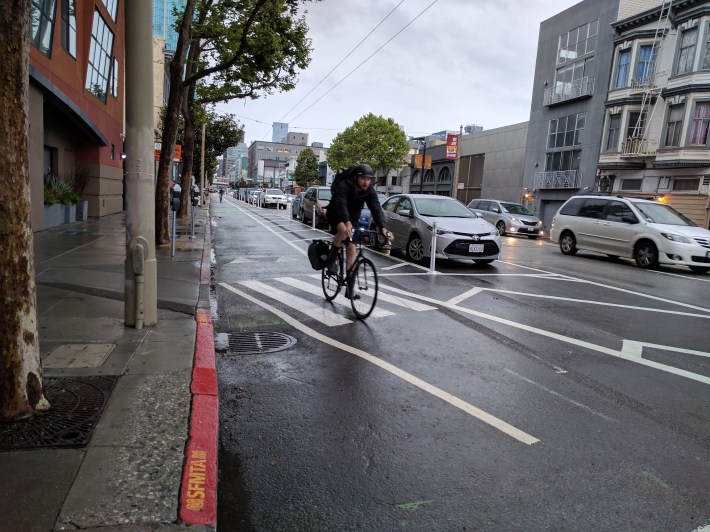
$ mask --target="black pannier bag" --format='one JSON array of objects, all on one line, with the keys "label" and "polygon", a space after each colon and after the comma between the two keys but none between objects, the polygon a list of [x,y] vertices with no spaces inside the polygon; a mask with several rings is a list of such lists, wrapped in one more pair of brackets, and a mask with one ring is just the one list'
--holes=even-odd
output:
[{"label": "black pannier bag", "polygon": [[308,249],[308,257],[312,267],[316,270],[322,270],[326,265],[329,252],[329,244],[323,240],[313,240]]}]

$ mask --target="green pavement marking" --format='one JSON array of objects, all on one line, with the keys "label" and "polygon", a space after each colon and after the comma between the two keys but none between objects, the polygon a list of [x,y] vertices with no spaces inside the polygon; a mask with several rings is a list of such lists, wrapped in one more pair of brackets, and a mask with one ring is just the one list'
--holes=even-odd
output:
[{"label": "green pavement marking", "polygon": [[421,500],[423,501],[418,501],[410,503],[406,503],[402,504],[396,506],[397,509],[404,510],[418,510],[422,506],[432,504],[435,500]]},{"label": "green pavement marking", "polygon": [[665,489],[671,489],[663,480],[651,473],[647,471],[641,471],[640,476],[642,477],[646,484],[652,487],[659,487]]},{"label": "green pavement marking", "polygon": [[237,323],[240,329],[245,329],[262,327],[265,325],[282,325],[285,323],[281,320],[277,319],[269,319],[265,316],[263,317],[257,317],[251,321],[246,322],[238,321]]}]

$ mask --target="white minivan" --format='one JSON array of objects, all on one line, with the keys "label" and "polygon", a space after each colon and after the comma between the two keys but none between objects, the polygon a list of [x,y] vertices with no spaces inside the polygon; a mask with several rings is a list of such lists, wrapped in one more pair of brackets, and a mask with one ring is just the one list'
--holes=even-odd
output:
[{"label": "white minivan", "polygon": [[573,255],[580,249],[602,253],[612,257],[632,257],[640,268],[656,268],[659,264],[688,266],[694,272],[705,273],[710,271],[710,231],[697,226],[694,222],[668,205],[649,199],[601,194],[584,194],[568,199],[553,218],[550,233],[551,242],[559,243],[562,254]]}]

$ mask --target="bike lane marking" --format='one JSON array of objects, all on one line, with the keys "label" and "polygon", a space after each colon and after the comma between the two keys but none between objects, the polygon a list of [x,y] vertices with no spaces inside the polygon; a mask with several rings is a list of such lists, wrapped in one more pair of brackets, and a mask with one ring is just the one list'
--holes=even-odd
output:
[{"label": "bike lane marking", "polygon": [[324,335],[302,323],[289,315],[262,301],[226,283],[219,283],[220,286],[240,296],[274,314],[293,327],[317,340],[359,357],[377,366],[395,376],[444,401],[522,443],[529,445],[539,442],[540,440],[471,404],[397,367],[355,347],[343,343]]}]

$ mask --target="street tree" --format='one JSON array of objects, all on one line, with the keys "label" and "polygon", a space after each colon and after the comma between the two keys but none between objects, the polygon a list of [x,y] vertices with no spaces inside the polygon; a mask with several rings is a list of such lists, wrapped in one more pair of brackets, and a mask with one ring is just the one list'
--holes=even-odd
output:
[{"label": "street tree", "polygon": [[385,118],[369,113],[356,121],[335,137],[328,151],[327,159],[329,165],[334,171],[356,164],[368,164],[381,176],[386,176],[391,169],[399,168],[406,163],[406,157],[409,151],[406,134],[392,118]]},{"label": "street tree", "polygon": [[299,154],[296,161],[296,168],[294,173],[295,181],[298,186],[303,187],[308,182],[314,182],[318,177],[318,159],[313,151],[309,148],[304,148]]},{"label": "street tree", "polygon": [[[246,98],[255,99],[275,91],[288,91],[295,87],[297,72],[309,65],[311,48],[304,16],[299,14],[298,7],[307,0],[187,0],[182,17],[177,24],[178,38],[175,54],[170,64],[170,88],[157,179],[156,208],[156,242],[161,245],[170,242],[168,201],[171,155],[174,149],[178,120],[187,88],[197,83],[197,95],[195,102],[199,104],[214,103]],[[184,70],[187,59],[192,64]],[[188,59],[188,49],[192,50]]]},{"label": "street tree", "polygon": [[0,174],[4,181],[0,191],[0,314],[0,421],[10,422],[31,417],[35,412],[47,410],[50,406],[43,393],[37,321],[36,294],[31,217],[29,173],[29,127],[28,123],[29,95],[29,44],[30,2],[15,0],[0,0],[0,20],[3,30],[0,34],[0,125]]}]

